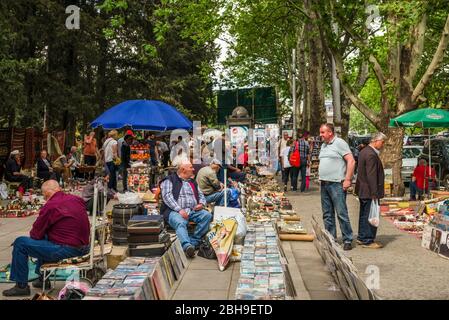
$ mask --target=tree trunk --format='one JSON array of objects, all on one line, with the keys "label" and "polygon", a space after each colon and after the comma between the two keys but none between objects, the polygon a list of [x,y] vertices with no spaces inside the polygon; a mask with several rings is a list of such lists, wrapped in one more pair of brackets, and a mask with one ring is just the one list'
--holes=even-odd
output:
[{"label": "tree trunk", "polygon": [[384,169],[393,169],[393,196],[403,196],[405,192],[405,188],[401,177],[402,157],[404,130],[403,128],[389,128],[384,129],[383,133],[387,135],[387,140],[384,145],[384,148],[380,156],[384,166]]},{"label": "tree trunk", "polygon": [[347,141],[348,137],[350,120],[350,114],[351,102],[343,95],[345,94],[341,94],[341,138]]}]

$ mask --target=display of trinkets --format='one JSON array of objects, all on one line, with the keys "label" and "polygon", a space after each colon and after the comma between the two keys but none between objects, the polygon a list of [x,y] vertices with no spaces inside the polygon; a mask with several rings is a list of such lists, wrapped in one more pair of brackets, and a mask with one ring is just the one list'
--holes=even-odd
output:
[{"label": "display of trinkets", "polygon": [[149,185],[151,169],[146,166],[141,166],[143,167],[134,167],[127,169],[128,171],[128,187],[130,191],[139,192],[147,192],[149,189]]},{"label": "display of trinkets", "polygon": [[42,200],[40,197],[29,195],[31,196],[26,196],[22,199],[15,199],[11,201],[4,207],[0,207],[0,218],[26,217],[34,215],[39,213],[39,211],[42,206]]}]

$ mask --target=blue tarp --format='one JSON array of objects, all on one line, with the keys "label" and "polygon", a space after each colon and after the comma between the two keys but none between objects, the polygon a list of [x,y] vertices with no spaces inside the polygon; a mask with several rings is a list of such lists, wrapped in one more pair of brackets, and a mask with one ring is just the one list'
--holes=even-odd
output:
[{"label": "blue tarp", "polygon": [[135,130],[170,131],[168,130],[183,129],[189,130],[193,127],[192,123],[187,117],[172,106],[159,100],[128,100],[117,105],[107,110],[90,124],[94,128],[101,126],[105,129],[119,129],[128,126]]}]

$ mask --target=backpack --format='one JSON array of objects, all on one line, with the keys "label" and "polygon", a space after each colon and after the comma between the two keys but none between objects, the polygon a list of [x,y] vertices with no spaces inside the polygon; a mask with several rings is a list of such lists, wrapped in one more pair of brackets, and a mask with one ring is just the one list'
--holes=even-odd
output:
[{"label": "backpack", "polygon": [[202,239],[200,245],[199,244],[198,256],[208,259],[216,259],[217,257],[215,251],[211,245],[208,239]]},{"label": "backpack", "polygon": [[299,145],[298,141],[296,141],[293,147],[290,148],[289,155],[289,162],[292,167],[300,167],[300,158]]}]

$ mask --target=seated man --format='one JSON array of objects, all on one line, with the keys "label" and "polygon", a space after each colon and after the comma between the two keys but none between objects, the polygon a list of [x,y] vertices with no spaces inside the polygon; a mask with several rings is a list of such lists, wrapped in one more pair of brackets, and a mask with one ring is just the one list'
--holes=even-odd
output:
[{"label": "seated man", "polygon": [[53,169],[47,157],[48,155],[46,150],[42,150],[40,154],[40,158],[37,161],[37,177],[46,181],[51,179],[58,180],[59,177],[57,177],[56,173],[53,172]]},{"label": "seated man", "polygon": [[33,180],[29,177],[21,173],[21,158],[19,150],[15,150],[11,152],[11,153],[9,158],[6,163],[5,168],[5,179],[10,182],[21,182],[18,191],[22,196],[26,189],[31,189],[33,184]]},{"label": "seated man", "polygon": [[[195,255],[195,247],[199,246],[202,237],[208,232],[212,215],[202,208],[206,205],[206,199],[196,183],[192,178],[194,171],[192,164],[186,160],[179,165],[177,172],[166,177],[162,180],[160,185],[162,198],[161,213],[164,217],[164,220],[175,230],[183,249],[188,257],[193,258]],[[189,238],[187,227],[189,221],[193,221],[197,224],[193,235]]]},{"label": "seated man", "polygon": [[[40,268],[43,263],[52,262],[56,262],[67,258],[85,255],[89,252],[89,245],[90,225],[87,214],[84,201],[79,197],[63,193],[60,188],[58,182],[54,180],[47,180],[42,186],[42,190],[46,203],[41,209],[38,218],[34,223],[29,237],[24,236],[16,238],[13,247],[10,279],[17,283],[13,288],[3,291],[3,296],[25,296],[30,295],[30,289],[28,285],[28,263],[29,257],[37,258],[36,273],[40,274]],[[33,282],[33,287],[42,288],[43,284],[42,276]],[[50,280],[45,285],[46,288],[50,288]]]},{"label": "seated man", "polygon": [[68,180],[72,178],[71,168],[74,162],[73,160],[68,160],[66,155],[63,154],[58,157],[53,163],[53,168],[56,173],[61,175],[64,181],[64,182],[68,182]]},{"label": "seated man", "polygon": [[[81,196],[82,198],[85,202],[87,210],[91,216],[93,212],[93,210],[94,190],[95,180],[92,180],[87,183],[87,185],[83,188]],[[117,194],[113,189],[107,188],[107,200],[108,201],[112,199],[118,199]],[[106,188],[107,187],[109,180],[109,176],[105,175],[104,179],[104,183],[103,186],[106,185]],[[104,191],[101,184],[98,190],[99,193],[101,193]],[[100,204],[101,208],[102,204]]]},{"label": "seated man", "polygon": [[[216,159],[213,159],[210,164],[210,165],[199,170],[196,178],[199,188],[205,196],[207,203],[214,203],[218,206],[224,206],[224,185],[218,180],[217,175],[222,165],[220,161]],[[230,199],[229,190],[228,191],[228,199]]]}]

